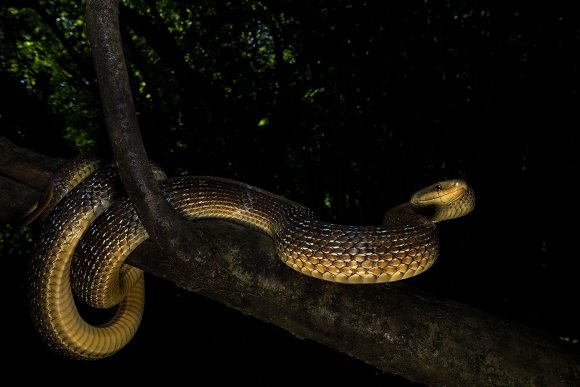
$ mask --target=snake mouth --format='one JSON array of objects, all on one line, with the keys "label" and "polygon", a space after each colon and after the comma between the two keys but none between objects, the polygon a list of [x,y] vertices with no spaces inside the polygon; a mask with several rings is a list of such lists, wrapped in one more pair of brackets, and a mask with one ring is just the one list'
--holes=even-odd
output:
[{"label": "snake mouth", "polygon": [[442,192],[438,199],[441,203],[446,204],[453,202],[459,199],[464,195],[467,190],[467,188],[462,186],[461,187],[459,183],[454,183],[457,184],[453,186],[448,188],[445,192]]},{"label": "snake mouth", "polygon": [[468,188],[467,183],[460,179],[453,179],[451,180],[441,181],[425,188],[417,192],[412,196],[411,201],[412,205],[419,207],[424,207],[434,205],[446,205],[460,199],[467,192]]},{"label": "snake mouth", "polygon": [[474,198],[471,189],[464,180],[458,179],[452,179],[439,182],[418,191],[411,197],[410,204],[414,211],[424,216],[433,222],[437,222],[462,216],[472,210],[474,205]]}]

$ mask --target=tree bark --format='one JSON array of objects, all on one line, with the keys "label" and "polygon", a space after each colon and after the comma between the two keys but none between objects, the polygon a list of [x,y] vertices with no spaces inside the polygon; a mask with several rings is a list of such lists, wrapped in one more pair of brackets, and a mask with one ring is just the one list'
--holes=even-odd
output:
[{"label": "tree bark", "polygon": [[[160,254],[170,251],[171,255],[165,256],[166,260],[173,261],[173,265],[179,266],[179,262],[187,262],[193,255],[195,260],[203,262],[202,257],[212,255],[194,227],[179,217],[162,195],[147,158],[145,149],[140,134],[130,89],[127,69],[123,54],[118,16],[119,10],[119,0],[87,0],[86,5],[87,33],[93,53],[103,108],[111,145],[118,170],[127,194],[131,199],[138,215],[148,234],[158,246]],[[220,274],[220,269],[216,264],[202,266],[206,271],[206,278],[215,277]]]},{"label": "tree bark", "polygon": [[[407,286],[404,282],[382,285],[353,286],[330,283],[303,276],[288,268],[276,258],[273,244],[269,237],[238,225],[218,220],[194,222],[215,255],[200,257],[205,261],[215,261],[227,275],[209,279],[198,269],[199,261],[189,256],[178,262],[161,259],[155,243],[144,242],[130,257],[129,262],[151,273],[171,280],[183,288],[197,292],[231,307],[283,328],[299,337],[315,340],[352,356],[390,373],[401,375],[410,380],[432,385],[462,386],[471,385],[512,385],[535,386],[576,385],[580,380],[580,354],[577,347],[543,333]],[[50,174],[61,162],[18,147],[0,136],[0,215],[5,223],[13,223],[32,203]]]}]

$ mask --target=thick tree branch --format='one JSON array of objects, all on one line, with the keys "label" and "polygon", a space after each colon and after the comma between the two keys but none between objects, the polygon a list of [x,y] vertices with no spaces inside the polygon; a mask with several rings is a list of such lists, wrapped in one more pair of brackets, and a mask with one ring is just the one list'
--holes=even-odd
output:
[{"label": "thick tree branch", "polygon": [[26,149],[17,146],[2,136],[0,136],[0,222],[8,224],[17,222],[21,216],[37,199],[41,191],[46,184],[53,170],[57,168],[64,160],[50,158]]},{"label": "thick tree branch", "polygon": [[[196,222],[220,258],[218,262],[229,275],[207,280],[198,269],[199,262],[192,258],[175,264],[159,258],[159,251],[155,244],[146,242],[130,257],[130,263],[157,275],[170,279],[179,285],[288,330],[298,336],[318,341],[389,372],[399,374],[411,380],[432,385],[462,386],[475,385],[500,385],[537,386],[576,385],[580,379],[580,354],[577,347],[526,327],[414,289],[401,282],[386,286],[346,286],[324,282],[300,275],[279,262],[275,255],[272,242],[268,237],[248,229],[222,221]],[[39,189],[27,184],[17,184],[38,169],[34,161],[43,156],[26,152],[0,138],[0,150],[0,173],[11,177],[0,187],[11,185],[14,197],[0,196],[0,214],[5,214],[7,208],[17,205],[14,199],[19,196],[35,197]],[[43,177],[59,162],[45,157]],[[25,203],[19,208],[9,211],[15,213],[28,207],[32,203]],[[31,172],[19,167],[12,169],[11,165],[17,166],[30,165]],[[199,283],[207,281],[201,290]]]},{"label": "thick tree branch", "polygon": [[[202,262],[204,257],[212,255],[191,225],[182,220],[163,198],[148,161],[139,130],[129,84],[128,74],[122,48],[118,16],[118,0],[87,0],[86,5],[87,27],[89,40],[92,48],[106,122],[114,156],[124,186],[149,236],[161,247],[160,251],[171,251],[171,256],[166,259],[187,262],[192,255]],[[214,277],[220,269],[215,265],[205,265],[206,276]]]}]

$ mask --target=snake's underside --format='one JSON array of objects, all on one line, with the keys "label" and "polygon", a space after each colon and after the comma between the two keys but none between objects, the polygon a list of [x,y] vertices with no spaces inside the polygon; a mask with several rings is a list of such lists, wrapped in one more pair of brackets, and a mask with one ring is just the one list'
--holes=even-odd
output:
[{"label": "snake's underside", "polygon": [[[122,263],[126,257],[148,236],[128,199],[114,200],[117,182],[116,173],[112,167],[105,167],[92,174],[58,204],[44,224],[32,265],[30,294],[33,319],[42,336],[51,347],[71,357],[90,359],[106,357],[121,349],[132,337],[138,328],[143,310],[144,288],[142,271]],[[298,272],[324,280],[351,284],[389,282],[411,277],[428,269],[436,260],[439,248],[435,222],[448,217],[457,217],[472,210],[474,203],[473,191],[465,185],[460,199],[448,205],[444,216],[427,204],[418,212],[419,205],[403,204],[388,211],[383,226],[351,226],[326,223],[317,220],[309,209],[286,199],[240,182],[215,177],[188,176],[169,179],[160,183],[166,199],[185,219],[217,218],[236,221],[259,229],[272,237],[281,260]],[[84,321],[76,309],[71,288],[80,299],[95,307],[106,308],[118,305],[114,319],[101,326],[93,326]],[[441,183],[425,189],[428,193],[441,191]],[[459,185],[453,180],[450,185]]]}]

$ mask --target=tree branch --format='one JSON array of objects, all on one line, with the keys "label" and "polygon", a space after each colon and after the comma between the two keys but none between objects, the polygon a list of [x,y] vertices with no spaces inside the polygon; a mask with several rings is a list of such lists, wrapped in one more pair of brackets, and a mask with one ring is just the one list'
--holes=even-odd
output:
[{"label": "tree branch", "polygon": [[[87,30],[93,53],[106,122],[114,156],[122,182],[148,234],[159,246],[161,252],[172,252],[166,260],[178,262],[187,262],[192,255],[199,261],[208,262],[202,259],[213,255],[207,248],[200,235],[190,224],[182,220],[162,196],[149,164],[139,130],[131,93],[126,65],[124,59],[118,17],[118,0],[87,0],[86,5]],[[212,263],[199,268],[205,270],[207,277],[215,277],[219,272],[219,267]]]},{"label": "tree branch", "polygon": [[57,168],[65,160],[61,159],[54,159],[17,146],[4,137],[0,135],[0,222],[8,224],[17,222],[20,217],[38,198],[43,188],[46,184],[53,170]]},{"label": "tree branch", "polygon": [[[159,250],[154,243],[144,242],[130,258],[130,263],[156,275],[170,279],[182,287],[192,290],[265,321],[281,327],[300,337],[312,339],[355,357],[388,372],[401,375],[408,379],[432,385],[523,385],[530,386],[575,385],[580,379],[580,354],[577,347],[526,327],[426,293],[410,287],[403,282],[385,286],[348,286],[324,282],[300,275],[279,262],[276,257],[272,241],[264,235],[234,224],[218,220],[196,222],[220,260],[216,260],[229,275],[208,280],[198,268],[199,263],[193,255],[177,263],[159,258]],[[6,213],[6,209],[14,206],[14,199],[26,192],[28,197],[37,196],[38,189],[26,184],[16,184],[36,169],[34,160],[36,156],[8,143],[0,136],[0,172],[11,177],[5,184],[12,185],[13,198],[0,195],[0,214]],[[60,162],[46,158],[41,175],[46,175]],[[9,167],[29,165],[31,170]],[[24,211],[31,203],[24,203],[18,210]]]}]

